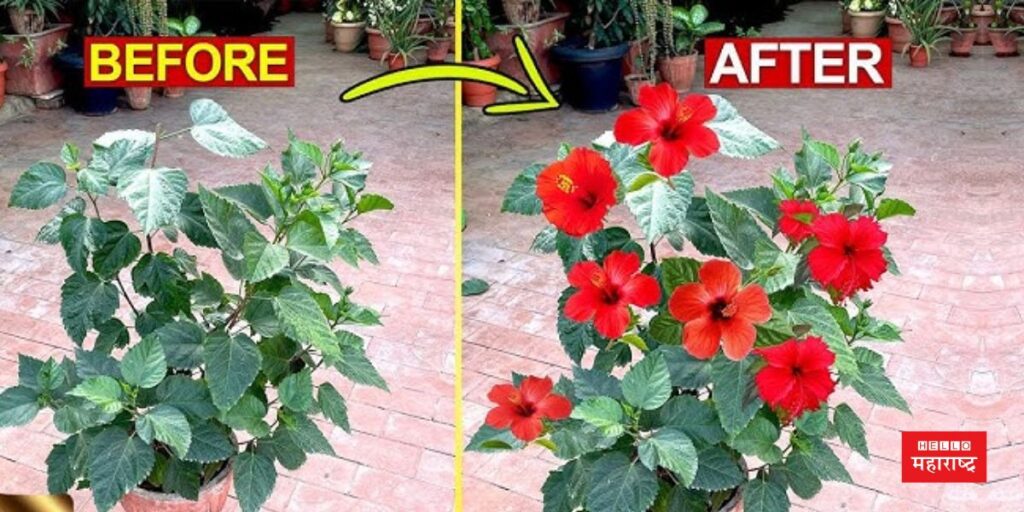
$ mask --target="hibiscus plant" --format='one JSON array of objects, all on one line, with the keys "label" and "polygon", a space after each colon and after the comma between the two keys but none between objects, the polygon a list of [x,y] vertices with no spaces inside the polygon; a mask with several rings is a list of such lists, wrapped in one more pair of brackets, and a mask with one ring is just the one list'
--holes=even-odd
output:
[{"label": "hibiscus plant", "polygon": [[[495,386],[488,395],[494,406],[467,448],[487,452],[521,449],[534,442],[566,462],[549,476],[542,488],[546,511],[630,512],[727,510],[742,498],[746,510],[788,511],[788,490],[805,499],[816,495],[825,480],[849,482],[851,477],[830,445],[840,442],[868,458],[863,422],[849,404],[828,401],[836,387],[849,387],[871,403],[907,411],[907,404],[884,372],[883,357],[870,344],[900,341],[900,328],[873,315],[872,302],[860,296],[887,272],[899,272],[885,247],[887,236],[878,221],[915,212],[907,202],[883,197],[890,164],[855,141],[843,150],[805,134],[791,172],[781,169],[771,174],[771,185],[697,195],[693,175],[684,171],[690,157],[756,158],[780,147],[776,141],[743,119],[723,97],[690,94],[681,99],[668,84],[642,89],[639,107],[620,116],[613,130],[587,147],[562,146],[554,164],[531,166],[515,179],[505,197],[503,211],[529,215],[543,214],[551,225],[537,235],[532,249],[559,255],[567,275],[567,286],[558,301],[557,334],[572,363],[571,377],[512,376],[512,382]],[[605,226],[607,212],[622,202],[634,216],[640,237],[621,226]]]},{"label": "hibiscus plant", "polygon": [[[269,498],[276,482],[276,463],[291,470],[303,465],[309,453],[335,453],[313,417],[318,415],[349,432],[346,401],[331,383],[314,384],[314,372],[329,365],[355,383],[388,389],[366,356],[363,340],[346,326],[379,324],[379,314],[350,300],[351,291],[328,265],[337,257],[352,265],[377,259],[368,239],[347,224],[366,213],[393,207],[385,197],[364,192],[369,164],[338,142],[325,149],[290,134],[277,171],[268,165],[249,183],[189,191],[185,171],[156,164],[160,145],[189,133],[197,144],[219,156],[247,157],[267,147],[261,139],[240,126],[214,101],[202,98],[191,105],[191,125],[176,131],[119,130],[95,139],[88,157],[70,142],[60,152],[61,163],[41,162],[30,166],[11,191],[10,206],[37,210],[61,204],[58,214],[41,229],[37,240],[63,246],[71,272],[61,288],[61,316],[65,330],[76,346],[73,357],[42,360],[19,355],[18,385],[0,392],[0,428],[26,425],[44,408],[52,410],[55,429],[68,436],[46,457],[49,493],[61,494],[74,487],[91,489],[97,510],[108,511],[136,487],[197,500],[202,486],[231,474],[242,511],[255,512]],[[122,221],[101,213],[111,191],[124,202],[134,219]],[[218,279],[199,264],[219,259],[232,280]]]}]

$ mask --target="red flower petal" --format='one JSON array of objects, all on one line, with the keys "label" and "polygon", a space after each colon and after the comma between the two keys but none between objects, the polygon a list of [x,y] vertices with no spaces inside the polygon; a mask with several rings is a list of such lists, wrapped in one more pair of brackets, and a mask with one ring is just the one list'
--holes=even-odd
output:
[{"label": "red flower petal", "polygon": [[694,357],[700,359],[709,359],[714,356],[718,349],[721,333],[717,324],[706,318],[698,318],[685,324],[683,334],[684,345],[687,351]]},{"label": "red flower petal", "polygon": [[610,305],[602,304],[597,309],[594,316],[594,325],[597,332],[606,338],[613,339],[621,337],[625,332],[630,320],[629,308],[625,305]]},{"label": "red flower petal", "polygon": [[526,418],[520,417],[513,422],[511,428],[512,434],[517,438],[525,442],[531,442],[538,438],[543,431],[543,424],[540,418],[530,417]]},{"label": "red flower petal", "polygon": [[536,404],[548,396],[553,388],[553,383],[551,379],[547,377],[542,377],[526,376],[520,384],[520,390],[525,403]]},{"label": "red flower petal", "polygon": [[639,257],[636,253],[620,251],[613,251],[605,257],[603,265],[605,273],[611,284],[616,287],[624,286],[628,282],[630,278],[640,270],[640,261]]},{"label": "red flower petal", "polygon": [[669,120],[674,120],[676,115],[679,104],[679,96],[677,91],[668,83],[663,83],[656,86],[650,86],[642,87],[638,96],[638,100],[643,110],[660,123]]},{"label": "red flower petal", "polygon": [[510,399],[519,396],[519,390],[514,386],[510,384],[497,384],[488,393],[488,399],[497,404],[502,405],[510,403]]},{"label": "red flower petal", "polygon": [[739,361],[746,357],[752,349],[756,339],[756,330],[752,324],[739,318],[734,318],[730,321],[719,323],[721,332],[723,351],[730,360]]},{"label": "red flower petal", "polygon": [[771,319],[772,315],[772,309],[767,295],[763,289],[758,285],[752,284],[745,287],[741,290],[733,297],[732,302],[736,308],[735,318],[741,319],[753,323],[764,323]]},{"label": "red flower petal", "polygon": [[486,424],[496,429],[505,429],[510,427],[519,416],[517,409],[509,405],[501,405],[490,410],[487,415],[485,421]]},{"label": "red flower petal", "polygon": [[687,150],[695,156],[699,158],[705,158],[718,152],[720,145],[717,135],[713,130],[703,125],[689,122],[683,125],[681,133],[681,140],[685,142]]},{"label": "red flower petal", "polygon": [[689,94],[683,98],[682,105],[690,110],[691,114],[689,121],[702,124],[715,118],[717,114],[717,109],[709,96],[702,94]]},{"label": "red flower petal", "polygon": [[621,291],[621,295],[624,300],[633,305],[640,307],[648,307],[657,304],[661,298],[661,287],[657,280],[650,276],[643,274],[637,274],[628,281]]},{"label": "red flower petal", "polygon": [[546,418],[552,420],[563,420],[570,416],[572,409],[572,403],[563,396],[553,394],[548,396],[539,402],[536,407],[537,413]]},{"label": "red flower petal", "polygon": [[881,228],[877,221],[870,217],[860,217],[849,223],[849,239],[854,248],[861,250],[879,249],[887,242],[887,234]]},{"label": "red flower petal", "polygon": [[649,155],[649,160],[655,172],[664,177],[670,177],[680,173],[685,169],[689,159],[689,152],[686,148],[686,143],[680,140],[670,141],[655,139],[651,147]]},{"label": "red flower petal", "polygon": [[849,226],[848,220],[840,213],[833,213],[818,217],[812,225],[812,231],[817,239],[820,246],[836,248],[843,248],[848,240]]},{"label": "red flower petal", "polygon": [[593,286],[595,282],[603,281],[604,269],[597,263],[593,261],[582,261],[575,264],[570,270],[567,277],[570,285],[578,289]]},{"label": "red flower petal", "polygon": [[699,274],[700,280],[706,288],[708,294],[715,298],[726,297],[731,297],[734,292],[739,288],[742,278],[740,271],[733,263],[725,260],[709,260],[703,264],[699,270]]},{"label": "red flower petal", "polygon": [[682,322],[688,322],[708,315],[708,307],[714,299],[711,295],[709,295],[705,286],[699,283],[687,283],[676,288],[669,300],[669,312],[673,317]]},{"label": "red flower petal", "polygon": [[564,311],[566,317],[574,321],[582,323],[592,319],[597,308],[602,304],[602,300],[598,292],[593,287],[587,287],[579,290],[575,293],[567,300]]}]

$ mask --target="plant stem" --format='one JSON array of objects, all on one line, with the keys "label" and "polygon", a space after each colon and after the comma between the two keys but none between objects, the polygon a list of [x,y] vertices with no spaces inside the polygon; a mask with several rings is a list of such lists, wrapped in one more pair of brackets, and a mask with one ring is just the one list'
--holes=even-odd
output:
[{"label": "plant stem", "polygon": [[133,303],[129,296],[123,283],[121,280],[119,275],[115,275],[115,279],[126,301],[134,313],[137,318],[141,314]]}]

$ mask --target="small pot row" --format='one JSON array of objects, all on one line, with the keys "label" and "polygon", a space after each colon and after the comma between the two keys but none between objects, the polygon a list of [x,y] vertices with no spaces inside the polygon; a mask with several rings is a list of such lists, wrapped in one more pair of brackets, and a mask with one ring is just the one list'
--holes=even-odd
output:
[{"label": "small pot row", "polygon": [[[344,53],[351,53],[357,50],[365,38],[367,42],[368,54],[370,59],[387,63],[390,70],[400,69],[415,63],[411,57],[391,52],[391,45],[378,29],[366,27],[366,21],[354,22],[339,22],[325,21],[325,41],[334,44],[336,51]],[[452,34],[454,30],[454,21],[449,21],[448,26],[449,30],[447,37],[432,37],[427,40],[426,55],[426,60],[433,63],[445,61],[452,48]],[[422,35],[429,33],[432,26],[432,20],[428,18],[421,18],[418,22],[415,29],[417,33]]]}]

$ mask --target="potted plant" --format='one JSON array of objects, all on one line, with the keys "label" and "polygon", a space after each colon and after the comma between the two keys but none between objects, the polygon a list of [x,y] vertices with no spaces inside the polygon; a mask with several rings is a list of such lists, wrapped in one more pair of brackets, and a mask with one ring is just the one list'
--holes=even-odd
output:
[{"label": "potted plant", "polygon": [[[775,171],[771,185],[719,192],[698,185],[685,167],[689,157],[725,156],[753,158],[778,148],[778,143],[742,118],[724,98],[691,93],[681,100],[668,84],[641,92],[642,106],[619,117],[612,132],[584,147],[563,146],[553,164],[530,166],[507,192],[502,211],[528,215],[543,213],[548,223],[534,248],[558,254],[567,273],[566,287],[557,301],[557,333],[571,362],[572,373],[557,378],[516,374],[487,393],[494,405],[466,449],[491,453],[539,447],[562,461],[541,487],[546,509],[596,512],[721,511],[736,510],[789,511],[789,492],[808,500],[822,489],[822,481],[853,481],[831,444],[842,443],[864,458],[869,454],[862,418],[833,392],[847,387],[873,404],[909,412],[908,405],[885,372],[884,359],[872,344],[901,341],[900,327],[877,316],[880,308],[861,295],[895,267],[886,247],[888,237],[879,221],[915,212],[906,202],[884,196],[890,164],[857,141],[843,148],[805,136],[793,171]],[[606,223],[610,211],[625,202],[639,233]],[[685,241],[696,258],[679,254]],[[681,135],[667,141],[666,131]]]},{"label": "potted plant", "polygon": [[622,86],[622,60],[629,48],[629,43],[633,38],[634,13],[629,0],[578,0],[574,3],[567,31],[569,36],[552,47],[552,55],[560,67],[561,93],[564,100],[575,109],[590,112],[608,111],[617,105],[619,93]]},{"label": "potted plant", "polygon": [[379,14],[377,27],[383,37],[389,44],[389,49],[382,60],[387,62],[388,67],[392,70],[401,69],[415,62],[414,53],[423,50],[425,46],[426,37],[419,34],[417,28],[422,0],[408,0],[403,9],[385,11]]},{"label": "potted plant", "polygon": [[[202,24],[200,19],[193,15],[189,15],[183,18],[176,18],[168,17],[166,22],[167,26],[167,35],[181,37],[190,37],[198,35]],[[181,86],[165,86],[163,89],[163,95],[168,98],[179,98],[184,96],[186,88]]]},{"label": "potted plant", "polygon": [[900,6],[900,2],[896,1],[889,2],[889,9],[887,14],[884,19],[887,29],[887,33],[892,43],[892,52],[904,53],[909,45],[911,37],[910,32],[901,19],[899,10]]},{"label": "potted plant", "polygon": [[960,8],[959,7],[959,2],[952,0],[944,0],[938,14],[938,24],[948,26],[958,21]]},{"label": "potted plant", "polygon": [[521,23],[505,22],[497,24],[493,33],[487,37],[488,46],[502,59],[498,70],[524,83],[528,83],[528,79],[516,52],[514,41],[516,35],[522,36],[535,60],[539,71],[547,84],[557,84],[560,80],[559,68],[551,57],[551,48],[564,38],[569,13],[540,11],[533,21]]},{"label": "potted plant", "polygon": [[995,20],[996,14],[995,10],[992,5],[980,1],[977,3],[973,3],[970,10],[972,22],[977,28],[975,43],[981,45],[991,45],[991,38],[989,32],[989,26]]},{"label": "potted plant", "polygon": [[451,50],[454,30],[454,13],[455,5],[453,0],[435,0],[432,4],[432,29],[427,41],[427,61],[435,63],[444,62]]},{"label": "potted plant", "polygon": [[655,0],[633,0],[632,8],[635,13],[634,39],[627,54],[627,58],[632,60],[624,77],[631,102],[635,105],[639,105],[639,92],[647,86],[655,85],[657,77],[656,73],[657,51],[656,42],[660,40],[658,26],[662,5]]},{"label": "potted plant", "polygon": [[24,34],[0,34],[0,59],[8,63],[7,82],[7,91],[12,94],[35,97],[39,97],[61,88],[63,84],[63,77],[54,62],[54,57],[65,48],[67,39],[71,28],[71,24],[56,24],[51,26],[44,26],[39,32]]},{"label": "potted plant", "polygon": [[901,22],[909,32],[910,38],[907,45],[901,52],[909,54],[909,62],[912,67],[925,67],[929,64],[932,52],[938,42],[948,38],[947,34],[951,30],[938,24],[939,3],[932,0],[893,0],[893,4],[897,6]]},{"label": "potted plant", "polygon": [[62,0],[0,0],[0,7],[6,8],[10,20],[15,33],[24,35],[40,33],[45,27],[47,16],[56,16],[62,4]]},{"label": "potted plant", "polygon": [[851,18],[851,33],[853,37],[876,37],[881,28],[886,9],[886,0],[851,0],[848,8]]},{"label": "potted plant", "polygon": [[[461,31],[462,37],[463,63],[471,65],[491,69],[498,69],[501,59],[500,55],[494,53],[487,43],[488,36],[495,31],[488,6],[487,0],[463,0],[462,27]],[[497,96],[497,90],[495,86],[485,83],[469,81],[463,81],[462,86],[462,97],[464,105],[472,107],[481,107],[494,103]]]},{"label": "potted plant", "polygon": [[[117,110],[117,100],[121,90],[116,88],[84,88],[84,62],[83,47],[81,41],[74,41],[64,50],[57,54],[54,60],[65,76],[64,88],[67,101],[77,111],[85,115],[94,116],[109,115]],[[89,0],[84,3],[81,18],[85,20],[83,31],[85,36],[103,37],[127,33],[131,30],[127,3],[122,0]]]},{"label": "potted plant", "polygon": [[956,27],[951,32],[951,50],[950,55],[956,57],[969,57],[977,35],[977,28],[973,21],[971,16],[972,4],[971,0],[964,0],[960,10],[958,12],[958,18]]},{"label": "potted plant", "polygon": [[1022,27],[1014,23],[1010,16],[1010,8],[1001,0],[995,0],[993,7],[996,13],[996,17],[988,28],[992,46],[995,50],[997,57],[1009,57],[1019,55],[1017,44],[1017,33],[1021,31]]},{"label": "potted plant", "polygon": [[330,16],[330,24],[333,33],[332,40],[337,51],[347,53],[353,52],[360,44],[366,31],[365,11],[364,6],[357,0],[339,0],[332,2],[333,10]]},{"label": "potted plant", "polygon": [[1009,10],[1009,19],[1015,24],[1024,24],[1024,6],[1018,4],[1016,0],[1010,3]]},{"label": "potted plant", "polygon": [[[167,0],[127,0],[128,24],[129,30],[128,35],[140,37],[159,35],[165,36],[169,34],[167,11]],[[124,88],[132,110],[145,110],[149,108],[152,97],[152,86],[133,86]]]},{"label": "potted plant", "polygon": [[[177,131],[118,130],[94,140],[89,160],[70,142],[60,151],[62,164],[40,162],[30,167],[13,188],[9,205],[36,210],[60,204],[59,214],[40,231],[39,240],[64,246],[72,273],[63,283],[61,313],[65,329],[78,346],[73,357],[43,360],[20,356],[18,385],[0,392],[0,428],[29,424],[42,408],[53,410],[53,426],[68,438],[54,446],[47,459],[49,493],[61,495],[77,485],[90,487],[97,510],[107,512],[120,502],[125,512],[220,512],[232,483],[242,511],[256,512],[274,491],[278,464],[291,470],[302,466],[310,453],[335,454],[313,417],[320,416],[349,432],[345,401],[335,387],[314,378],[332,368],[356,383],[388,389],[366,356],[364,342],[350,326],[379,324],[378,313],[354,303],[329,264],[338,256],[352,264],[377,260],[371,245],[350,223],[368,212],[392,207],[387,198],[363,192],[369,164],[338,142],[326,149],[290,135],[278,171],[266,166],[255,183],[189,190],[185,171],[158,165],[158,146],[185,133],[215,155],[237,158],[253,155],[267,146],[260,138],[238,125],[213,101],[201,98],[191,104],[191,124]],[[217,250],[232,280],[222,281],[203,271],[191,248],[196,246]],[[116,219],[107,208],[110,189],[127,204],[109,210],[134,212],[134,219]]]},{"label": "potted plant", "polygon": [[724,30],[724,25],[716,21],[708,21],[708,10],[699,2],[688,9],[684,7],[673,7],[668,11],[672,20],[666,20],[662,25],[671,28],[664,31],[664,44],[663,49],[666,53],[659,60],[658,65],[661,79],[671,84],[679,91],[688,91],[692,88],[699,54],[696,46],[707,36]]},{"label": "potted plant", "polygon": [[852,16],[850,15],[849,6],[852,0],[839,0],[838,5],[841,17],[841,35],[850,34],[852,30]]}]

